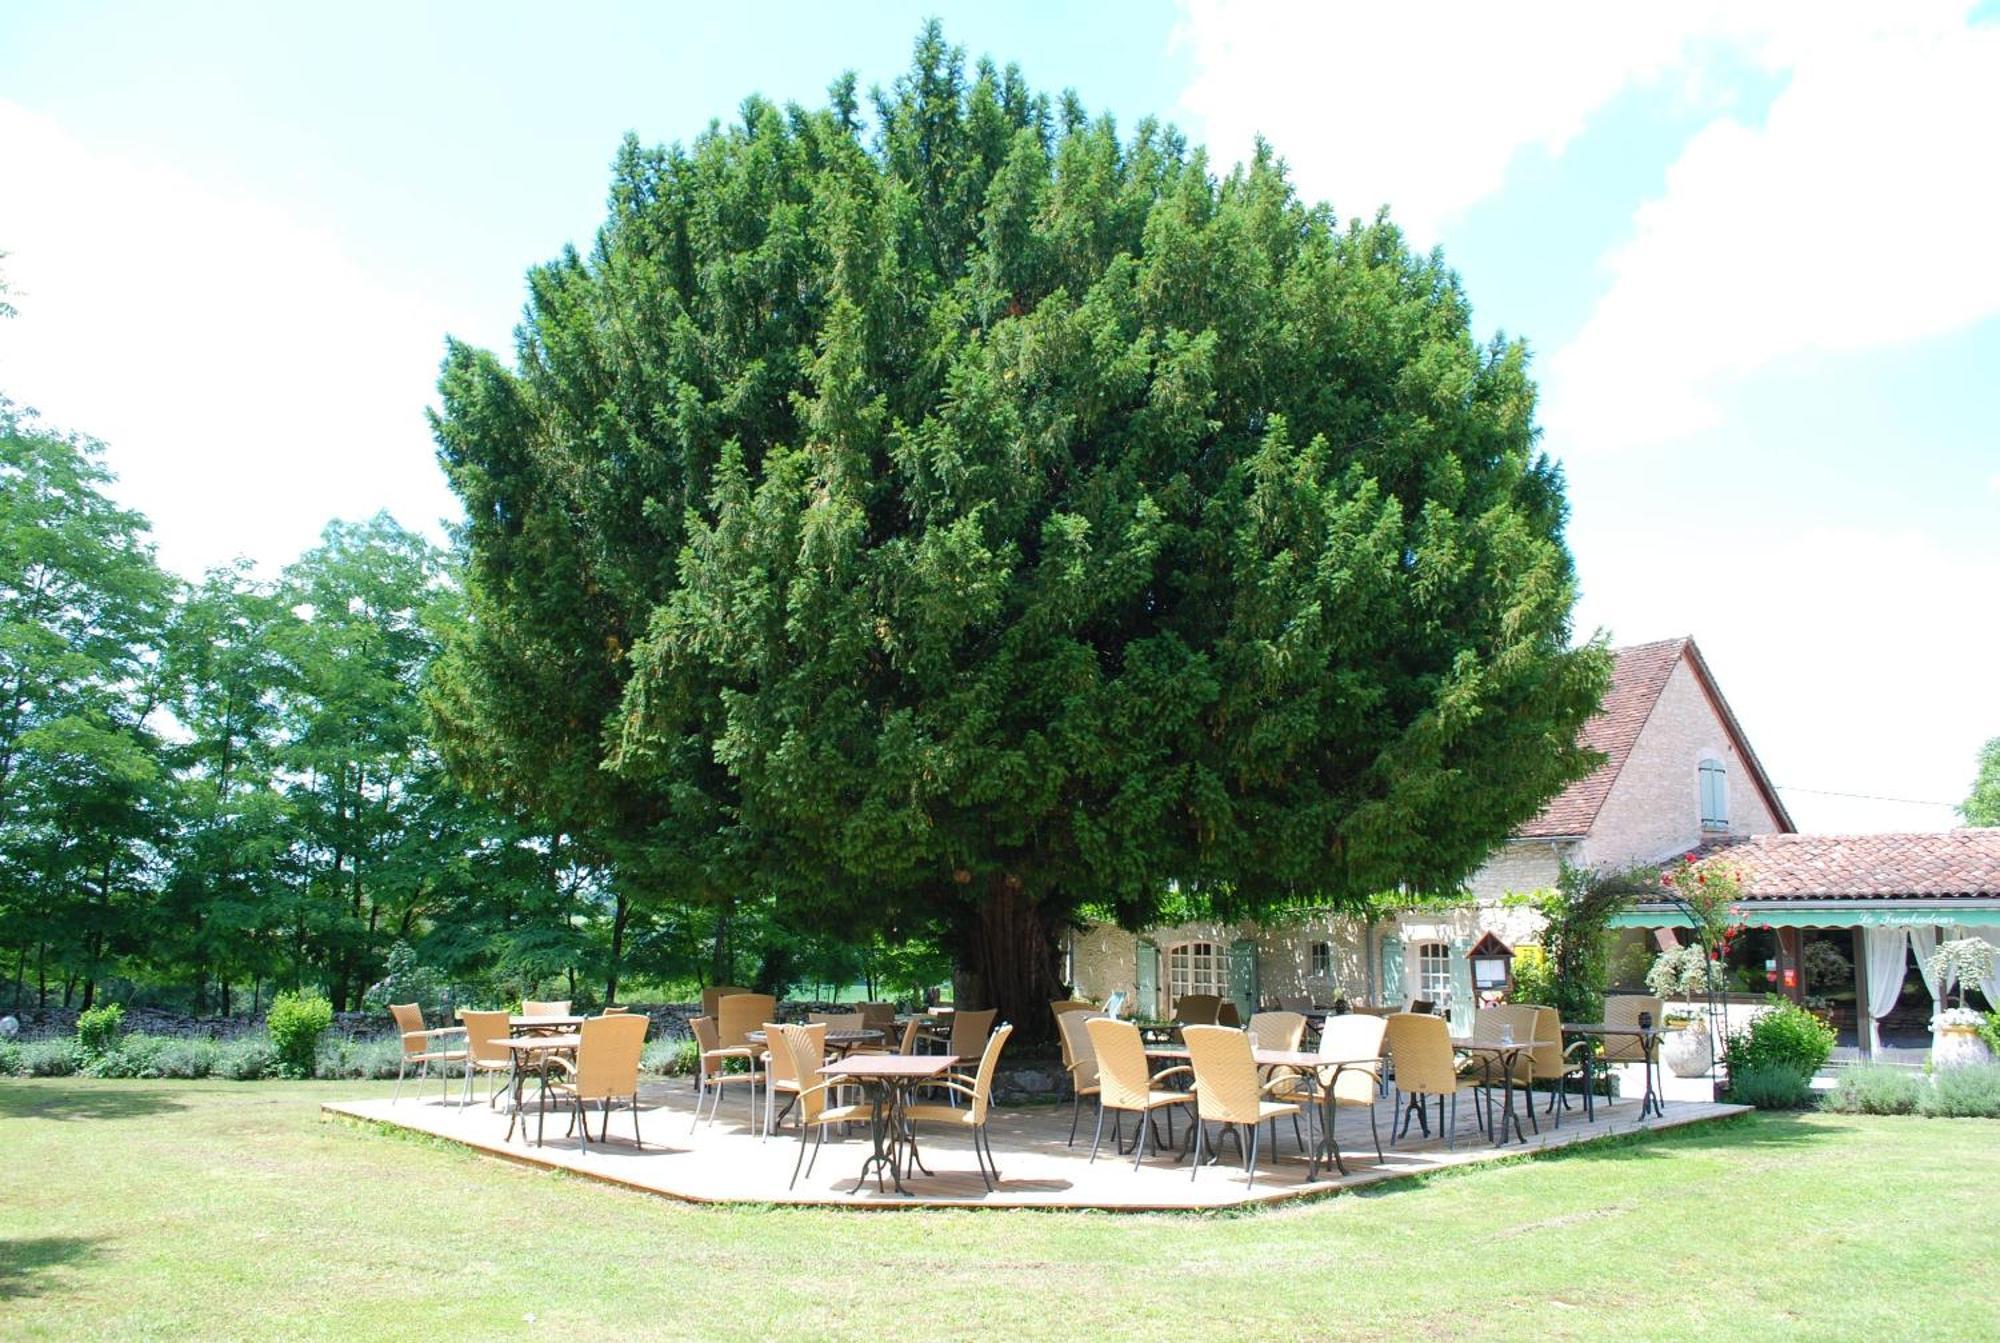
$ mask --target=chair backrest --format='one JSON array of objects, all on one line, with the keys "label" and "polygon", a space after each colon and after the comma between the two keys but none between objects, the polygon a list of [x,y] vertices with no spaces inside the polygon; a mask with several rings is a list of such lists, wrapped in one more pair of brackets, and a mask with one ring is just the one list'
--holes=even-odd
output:
[{"label": "chair backrest", "polygon": [[[1645,995],[1613,995],[1605,999],[1604,1020],[1606,1025],[1637,1028],[1641,1014],[1647,1014],[1656,1029],[1664,1026],[1664,1002],[1662,998]],[[1604,1037],[1604,1059],[1613,1062],[1641,1062],[1647,1057],[1644,1044],[1638,1037],[1614,1035]]]},{"label": "chair backrest", "polygon": [[1349,1014],[1330,1018],[1323,1024],[1318,1051],[1321,1058],[1352,1060],[1374,1060],[1373,1064],[1365,1068],[1353,1067],[1341,1069],[1332,1084],[1336,1102],[1352,1104],[1373,1104],[1380,1073],[1380,1060],[1388,1023],[1385,1017]]},{"label": "chair backrest", "polygon": [[876,1030],[883,1032],[885,1042],[894,1034],[896,1010],[894,1004],[889,1002],[868,1002],[860,1005],[860,1012],[863,1029]]},{"label": "chair backrest", "polygon": [[721,1058],[712,1056],[721,1047],[714,1019],[706,1016],[691,1018],[690,1027],[697,1043],[700,1073],[710,1077],[724,1072],[724,1062]]},{"label": "chair backrest", "polygon": [[864,1016],[862,1012],[810,1012],[807,1021],[811,1024],[820,1024],[835,1030],[859,1030],[863,1028]]},{"label": "chair backrest", "polygon": [[1107,1109],[1143,1110],[1151,1091],[1150,1074],[1141,1036],[1137,1026],[1130,1022],[1104,1017],[1085,1017],[1082,1023],[1094,1055],[1101,1102]]},{"label": "chair backrest", "polygon": [[503,1046],[510,1037],[510,1014],[504,1011],[467,1011],[460,1012],[460,1019],[466,1028],[468,1047],[471,1057],[477,1062],[493,1064],[510,1062],[510,1051]]},{"label": "chair backrest", "polygon": [[608,1016],[629,1014],[631,1009],[624,1005],[606,1005],[602,1010],[602,1015]]},{"label": "chair backrest", "polygon": [[797,1086],[802,1076],[808,1085],[817,1079],[814,1075],[817,1069],[824,1064],[826,1034],[829,1028],[825,1023],[813,1023],[795,1029],[802,1031],[810,1042],[813,1061],[811,1067],[800,1073],[793,1071],[792,1050],[783,1047],[780,1037],[784,1029],[781,1023],[765,1023],[762,1028],[765,1032],[770,1084],[775,1087],[786,1088]]},{"label": "chair backrest", "polygon": [[1300,1048],[1307,1020],[1301,1013],[1290,1011],[1256,1012],[1250,1019],[1247,1029],[1254,1048],[1273,1050],[1294,1051]]},{"label": "chair backrest", "polygon": [[1215,995],[1199,994],[1188,994],[1175,1001],[1173,1011],[1175,1019],[1185,1025],[1216,1025],[1223,1000]]},{"label": "chair backrest", "polygon": [[985,1047],[998,1011],[989,1009],[981,1011],[958,1011],[953,1014],[950,1038],[950,1052],[963,1059],[979,1056]]},{"label": "chair backrest", "polygon": [[1395,1073],[1396,1087],[1405,1092],[1423,1094],[1454,1094],[1458,1084],[1448,1025],[1444,1019],[1427,1013],[1397,1013],[1386,1018],[1386,1043]]},{"label": "chair backrest", "polygon": [[420,1035],[426,1028],[420,1006],[415,1003],[390,1005],[391,1014],[402,1040],[402,1052],[410,1056],[426,1052],[429,1041]]},{"label": "chair backrest", "polygon": [[1216,1015],[1216,1024],[1239,1029],[1243,1027],[1243,1023],[1238,1006],[1233,1000],[1223,999],[1219,1005]]},{"label": "chair backrest", "polygon": [[802,1079],[798,1104],[802,1127],[815,1123],[826,1108],[828,1089],[818,1084],[826,1080],[817,1076],[818,1069],[824,1065],[823,1027],[774,1024],[765,1027],[771,1051],[770,1066],[775,1077],[780,1067],[793,1079]]},{"label": "chair backrest", "polygon": [[[1514,1042],[1523,1042],[1537,1038],[1535,1031],[1541,1008],[1528,1004],[1500,1004],[1478,1009],[1474,1015],[1472,1036],[1476,1040],[1499,1042],[1509,1029]],[[1534,1073],[1534,1051],[1516,1056],[1514,1069],[1515,1081],[1522,1083],[1532,1080]],[[1495,1076],[1499,1076],[1495,1057]]]},{"label": "chair backrest", "polygon": [[1187,1026],[1182,1034],[1189,1052],[1199,1117],[1206,1122],[1257,1123],[1261,1096],[1250,1038],[1244,1031],[1219,1025]]},{"label": "chair backrest", "polygon": [[776,1016],[776,1000],[770,995],[747,993],[724,996],[720,1001],[717,1023],[717,1034],[723,1048],[748,1047],[747,1034]]},{"label": "chair backrest", "polygon": [[1080,1096],[1098,1086],[1098,1070],[1095,1051],[1086,1024],[1091,1018],[1087,1013],[1061,1012],[1056,1018],[1061,1037],[1066,1070],[1070,1073],[1075,1090]]},{"label": "chair backrest", "polygon": [[635,1096],[638,1089],[638,1069],[650,1019],[639,1015],[623,1014],[586,1019],[581,1025],[574,1086],[579,1100]]},{"label": "chair backrest", "polygon": [[912,1055],[919,1052],[918,1047],[921,1041],[923,1028],[925,1021],[924,1017],[913,1016],[905,1025],[898,1052],[904,1055]]},{"label": "chair backrest", "polygon": [[1406,1011],[1411,1014],[1426,1015],[1434,1015],[1436,1011],[1436,1004],[1434,1000],[1412,998],[1409,1002]]},{"label": "chair backrest", "polygon": [[704,988],[701,992],[701,1015],[719,1019],[719,1003],[723,997],[752,992],[748,987],[729,985],[715,985]]},{"label": "chair backrest", "polygon": [[1534,1039],[1551,1041],[1548,1045],[1530,1051],[1533,1080],[1559,1079],[1565,1074],[1559,1012],[1554,1007],[1538,1005],[1534,1009],[1534,1019],[1531,1027]]},{"label": "chair backrest", "polygon": [[1073,999],[1051,1000],[1051,1009],[1058,1022],[1063,1067],[1067,1070],[1072,1068],[1074,1060],[1070,1034],[1060,1028],[1062,1019],[1067,1014],[1092,1011],[1094,1007],[1090,1003]]},{"label": "chair backrest", "polygon": [[523,1000],[521,1016],[571,1016],[571,1002],[567,1000],[551,1001],[541,1001]]},{"label": "chair backrest", "polygon": [[974,1082],[974,1094],[970,1103],[971,1122],[975,1125],[984,1124],[990,1103],[993,1078],[1000,1053],[1013,1028],[1010,1023],[1003,1024],[986,1038]]}]

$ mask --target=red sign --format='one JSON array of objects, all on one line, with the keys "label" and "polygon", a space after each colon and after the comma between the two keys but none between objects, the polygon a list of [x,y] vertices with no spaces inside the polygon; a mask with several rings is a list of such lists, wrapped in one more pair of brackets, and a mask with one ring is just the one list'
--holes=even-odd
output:
[{"label": "red sign", "polygon": [[1783,971],[1783,984],[1786,989],[1796,989],[1798,982],[1797,969],[1787,966]]}]

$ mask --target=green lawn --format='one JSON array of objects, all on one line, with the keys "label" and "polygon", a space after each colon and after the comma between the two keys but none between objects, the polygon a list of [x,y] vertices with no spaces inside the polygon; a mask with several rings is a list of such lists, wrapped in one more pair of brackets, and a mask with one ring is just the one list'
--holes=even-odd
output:
[{"label": "green lawn", "polygon": [[475,1156],[450,1146],[318,1117],[318,1100],[366,1089],[357,1085],[60,1081],[0,1081],[0,1335],[8,1338],[267,1337],[855,1338],[1060,1336],[1636,1339],[1737,1338],[1963,1338],[1986,1331],[2000,1276],[1987,1215],[2000,1177],[2000,1126],[1990,1121],[1757,1116],[1254,1214],[1164,1216],[693,1208]]}]

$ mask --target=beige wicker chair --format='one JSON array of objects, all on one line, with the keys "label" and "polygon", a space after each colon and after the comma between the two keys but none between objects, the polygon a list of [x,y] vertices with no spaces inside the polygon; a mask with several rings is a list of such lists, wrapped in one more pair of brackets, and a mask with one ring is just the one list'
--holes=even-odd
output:
[{"label": "beige wicker chair", "polygon": [[[696,1017],[690,1023],[698,1048],[697,1101],[691,1133],[699,1123],[704,1102],[709,1105],[711,1124],[718,1113],[723,1093],[728,1085],[743,1084],[749,1087],[753,1130],[756,1122],[756,1090],[763,1077],[756,1067],[755,1054],[748,1043],[733,1048],[722,1044],[714,1021],[707,1017]],[[727,1071],[731,1060],[742,1060],[747,1069],[739,1074]],[[715,1099],[708,1101],[712,1091]]]},{"label": "beige wicker chair", "polygon": [[[466,1031],[468,1059],[465,1074],[464,1101],[470,1103],[474,1073],[484,1074],[497,1079],[511,1076],[513,1068],[513,1054],[504,1044],[511,1037],[510,1014],[504,1011],[480,1011],[466,1010],[459,1014]],[[488,1102],[490,1109],[494,1104],[502,1084],[497,1080],[489,1091]]]},{"label": "beige wicker chair", "polygon": [[[795,1188],[802,1164],[809,1176],[828,1125],[871,1122],[871,1107],[863,1104],[831,1104],[834,1084],[829,1078],[805,1082],[794,1094],[800,1132],[800,1146],[790,1186]],[[781,1065],[793,1078],[814,1079],[823,1058],[823,1038],[816,1038],[814,1026],[774,1025],[766,1027],[774,1068]],[[806,1162],[806,1148],[809,1140],[813,1148],[813,1162]]]},{"label": "beige wicker chair", "polygon": [[1244,1024],[1238,1006],[1232,999],[1222,999],[1216,1014],[1216,1024],[1235,1029],[1242,1029]]},{"label": "beige wicker chair", "polygon": [[814,1012],[808,1014],[808,1023],[826,1026],[829,1030],[850,1031],[857,1031],[863,1028],[864,1014],[860,1012]]},{"label": "beige wicker chair", "polygon": [[880,1031],[883,1039],[878,1043],[870,1043],[858,1046],[851,1052],[862,1053],[889,1053],[895,1039],[895,1004],[886,1002],[872,1002],[861,1004],[861,1029]]},{"label": "beige wicker chair", "polygon": [[549,1016],[562,1017],[571,1015],[571,1004],[570,1000],[546,1001],[523,1000],[521,1016]]},{"label": "beige wicker chair", "polygon": [[391,1004],[390,1011],[401,1038],[401,1049],[396,1087],[392,1094],[392,1103],[398,1099],[406,1070],[412,1065],[417,1065],[419,1082],[428,1077],[431,1066],[435,1065],[445,1085],[442,1095],[448,1096],[448,1069],[452,1063],[466,1064],[469,1056],[465,1048],[454,1048],[440,1042],[466,1033],[466,1027],[456,1026],[426,1029],[420,1004]]},{"label": "beige wicker chair", "polygon": [[1086,1026],[1090,1016],[1085,1013],[1065,1011],[1057,1013],[1056,1018],[1061,1038],[1065,1070],[1070,1080],[1073,1097],[1072,1125],[1067,1145],[1073,1146],[1083,1097],[1098,1097],[1100,1090],[1096,1053]]},{"label": "beige wicker chair", "polygon": [[782,1119],[782,1113],[774,1113],[777,1094],[784,1093],[794,1099],[786,1102],[787,1112],[791,1109],[802,1086],[811,1085],[817,1080],[817,1071],[825,1062],[825,1039],[830,1027],[824,1022],[813,1022],[801,1028],[813,1046],[811,1067],[802,1074],[793,1072],[792,1051],[779,1046],[780,1023],[767,1023],[763,1026],[766,1042],[762,1060],[766,1069],[764,1135],[767,1140],[776,1120]]},{"label": "beige wicker chair", "polygon": [[[1499,1004],[1478,1009],[1474,1014],[1472,1036],[1475,1041],[1498,1043],[1510,1032],[1513,1041],[1526,1041],[1538,1038],[1534,1033],[1538,1023],[1540,1008],[1530,1004]],[[1476,1052],[1461,1063],[1461,1075],[1478,1079],[1479,1091],[1480,1123],[1483,1130],[1492,1134],[1493,1090],[1507,1086],[1509,1069],[1502,1067],[1501,1057]],[[1531,1091],[1535,1071],[1533,1051],[1526,1051],[1514,1056],[1511,1081],[1512,1088],[1525,1092]],[[1531,1099],[1527,1109],[1531,1124],[1540,1132]]]},{"label": "beige wicker chair", "polygon": [[[588,1153],[590,1140],[585,1105],[594,1101],[602,1107],[603,1118],[598,1141],[606,1142],[613,1102],[625,1101],[633,1114],[635,1146],[643,1148],[639,1125],[638,1070],[650,1019],[642,1015],[620,1014],[587,1019],[581,1024],[574,1066],[567,1080],[549,1082],[544,1095],[570,1099],[573,1106],[572,1128],[580,1127],[579,1140],[583,1151]],[[537,1123],[537,1144],[541,1143],[546,1114],[545,1105]]]},{"label": "beige wicker chair", "polygon": [[723,997],[753,992],[749,987],[729,985],[715,985],[702,989],[701,994],[701,1015],[719,1020],[719,1003]]},{"label": "beige wicker chair", "polygon": [[[1605,998],[1604,1021],[1606,1025],[1638,1029],[1641,1014],[1649,1016],[1652,1025],[1657,1029],[1664,1025],[1664,1002],[1662,998],[1645,995],[1615,995]],[[1623,1035],[1604,1036],[1603,1060],[1608,1063],[1644,1063],[1647,1056],[1646,1044],[1638,1037]]]},{"label": "beige wicker chair", "polygon": [[978,1011],[957,1011],[952,1015],[949,1051],[961,1059],[967,1059],[982,1056],[997,1014],[996,1010],[989,1009]]},{"label": "beige wicker chair", "polygon": [[913,1016],[905,1025],[897,1051],[901,1055],[912,1055],[922,1052],[925,1018]]},{"label": "beige wicker chair", "polygon": [[1099,1111],[1091,1158],[1094,1163],[1102,1140],[1102,1121],[1107,1110],[1114,1115],[1114,1147],[1118,1147],[1123,1113],[1137,1114],[1139,1135],[1135,1142],[1135,1171],[1143,1159],[1146,1139],[1154,1115],[1165,1109],[1169,1118],[1168,1146],[1172,1146],[1171,1121],[1172,1107],[1189,1106],[1194,1098],[1188,1091],[1163,1089],[1155,1085],[1175,1076],[1192,1073],[1184,1064],[1149,1074],[1142,1036],[1134,1023],[1091,1016],[1083,1023],[1096,1057],[1099,1089]]},{"label": "beige wicker chair", "polygon": [[[1386,1042],[1393,1072],[1398,1112],[1403,1113],[1400,1129],[1392,1135],[1392,1144],[1405,1133],[1412,1113],[1418,1118],[1428,1136],[1427,1098],[1436,1097],[1448,1147],[1455,1146],[1456,1102],[1460,1080],[1446,1020],[1426,1013],[1397,1013],[1386,1018]],[[1402,1097],[1409,1096],[1410,1111],[1403,1112]],[[1448,1120],[1445,1112],[1448,1097],[1450,1109]]]},{"label": "beige wicker chair", "polygon": [[[1378,1162],[1385,1160],[1376,1113],[1382,1074],[1381,1058],[1388,1023],[1385,1017],[1357,1015],[1330,1017],[1323,1025],[1318,1050],[1319,1057],[1330,1059],[1373,1059],[1371,1064],[1339,1068],[1331,1082],[1332,1118],[1343,1107],[1367,1109]],[[1328,1133],[1328,1146],[1341,1173],[1346,1174],[1335,1131]]]},{"label": "beige wicker chair", "polygon": [[1204,994],[1188,994],[1176,1000],[1173,1007],[1174,1019],[1184,1025],[1217,1025],[1223,1000],[1217,996]]},{"label": "beige wicker chair", "polygon": [[1000,1177],[991,1150],[987,1128],[990,1111],[992,1082],[1000,1053],[1013,1028],[1010,1024],[1002,1024],[986,1038],[976,1075],[952,1074],[943,1084],[955,1098],[963,1096],[965,1107],[927,1103],[907,1103],[903,1109],[904,1122],[912,1127],[911,1159],[921,1168],[914,1142],[914,1125],[921,1123],[934,1123],[951,1126],[969,1133],[982,1177],[990,1193]]},{"label": "beige wicker chair", "polygon": [[1071,1041],[1071,1033],[1062,1028],[1062,1020],[1065,1015],[1094,1011],[1093,1005],[1087,1002],[1071,999],[1051,1000],[1051,1009],[1057,1021],[1062,1064],[1066,1074],[1073,1075],[1075,1057]]},{"label": "beige wicker chair", "polygon": [[1580,1039],[1564,1047],[1559,1012],[1554,1007],[1538,1006],[1535,1010],[1534,1039],[1555,1042],[1531,1051],[1532,1081],[1553,1083],[1545,1111],[1554,1115],[1555,1127],[1559,1128],[1564,1110],[1569,1109],[1568,1082],[1573,1077],[1580,1078],[1586,1123],[1594,1118],[1590,1056],[1593,1045],[1589,1039]]},{"label": "beige wicker chair", "polygon": [[1300,1048],[1306,1025],[1306,1017],[1301,1013],[1289,1011],[1269,1011],[1252,1014],[1247,1029],[1254,1049],[1295,1051]]},{"label": "beige wicker chair", "polygon": [[1249,1187],[1253,1187],[1259,1146],[1259,1129],[1265,1122],[1286,1116],[1297,1117],[1300,1106],[1293,1101],[1267,1099],[1269,1088],[1288,1083],[1292,1078],[1260,1083],[1248,1033],[1219,1025],[1186,1027],[1183,1032],[1194,1077],[1197,1119],[1192,1180],[1200,1168],[1207,1124],[1217,1123],[1236,1133],[1243,1151]]}]

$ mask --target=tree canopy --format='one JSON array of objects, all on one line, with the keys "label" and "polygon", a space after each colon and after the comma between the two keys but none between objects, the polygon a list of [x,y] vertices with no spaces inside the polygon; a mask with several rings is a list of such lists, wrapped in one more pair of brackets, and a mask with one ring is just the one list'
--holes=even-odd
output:
[{"label": "tree canopy", "polygon": [[2000,737],[1986,742],[1980,753],[1977,774],[1966,800],[1959,809],[1962,820],[1971,827],[2000,826]]},{"label": "tree canopy", "polygon": [[606,852],[643,853],[661,890],[710,898],[763,889],[800,925],[881,926],[936,919],[1017,1021],[1054,987],[1053,930],[1086,905],[1141,922],[1171,888],[1244,912],[1302,896],[1352,906],[1383,890],[1452,888],[1590,761],[1575,741],[1606,676],[1601,648],[1570,646],[1573,581],[1560,470],[1537,450],[1525,346],[1473,338],[1469,302],[1440,255],[1413,255],[1387,217],[1348,223],[1298,198],[1271,149],[1222,177],[1172,129],[1145,120],[1130,134],[985,62],[970,70],[932,24],[866,127],[851,76],[816,111],[746,99],[739,120],[679,147],[622,146],[596,245],[534,269],[514,367],[454,345],[442,373],[441,457],[468,510],[470,633],[450,661],[448,709],[463,754],[524,806],[585,827]]}]

